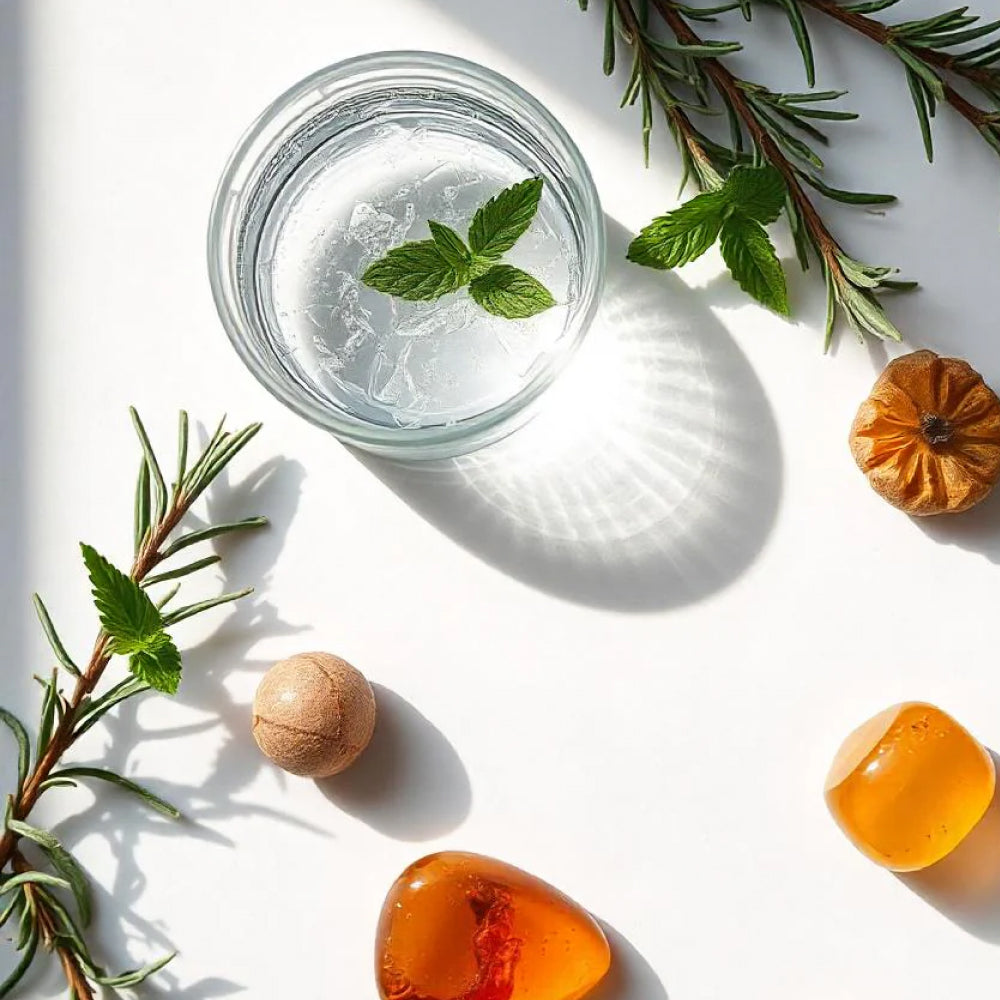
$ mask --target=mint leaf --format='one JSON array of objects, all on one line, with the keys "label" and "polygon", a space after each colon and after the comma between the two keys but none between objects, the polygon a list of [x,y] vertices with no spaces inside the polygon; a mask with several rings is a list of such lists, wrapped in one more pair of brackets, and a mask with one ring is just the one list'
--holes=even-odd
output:
[{"label": "mint leaf", "polygon": [[537,211],[543,187],[543,179],[536,176],[514,185],[499,193],[476,212],[469,229],[469,243],[474,254],[485,257],[498,258],[511,249],[528,228]]},{"label": "mint leaf", "polygon": [[128,656],[131,672],[157,690],[170,694],[176,693],[181,675],[181,656],[173,642],[163,629],[163,620],[158,610],[146,593],[138,584],[115,567],[89,545],[80,544],[91,582],[93,595],[103,629],[111,639],[110,648],[114,654]]},{"label": "mint leaf", "polygon": [[162,620],[159,612],[144,590],[134,581],[111,564],[92,547],[81,543],[81,548],[91,583],[93,596],[103,630],[112,638],[115,652],[129,653],[143,646],[148,639],[162,629]]},{"label": "mint leaf", "polygon": [[405,243],[390,251],[382,258],[374,262],[367,268],[362,276],[363,283],[381,292],[405,299],[412,300],[430,301],[459,288],[468,281],[466,269],[456,268],[445,256],[435,239]]},{"label": "mint leaf", "polygon": [[653,220],[629,245],[627,257],[632,262],[659,269],[670,269],[690,262],[699,257],[710,248],[718,237],[727,209],[728,199],[722,190],[699,194],[672,212]]},{"label": "mint leaf", "polygon": [[745,291],[767,307],[782,315],[788,315],[790,310],[784,273],[773,246],[766,232],[761,225],[740,215],[733,215],[723,223],[721,234],[721,249],[722,255],[733,276]]},{"label": "mint leaf", "polygon": [[522,319],[531,317],[555,305],[555,300],[547,288],[531,275],[513,266],[500,264],[493,267],[483,275],[473,280],[469,287],[470,294],[477,303],[490,313],[508,319]]},{"label": "mint leaf", "polygon": [[443,257],[458,271],[468,268],[472,260],[472,255],[459,235],[449,227],[435,221],[428,221],[433,240]]},{"label": "mint leaf", "polygon": [[131,673],[158,691],[172,695],[177,692],[181,676],[181,657],[177,648],[169,636],[161,630],[147,640],[145,647],[136,651],[130,656],[129,665]]},{"label": "mint leaf", "polygon": [[403,244],[370,265],[361,277],[363,283],[381,292],[406,299],[430,301],[467,285],[474,300],[494,315],[512,319],[530,317],[551,307],[556,302],[545,286],[524,271],[498,263],[499,258],[512,247],[528,228],[537,211],[543,187],[542,177],[532,177],[500,192],[477,211],[470,226],[469,239],[471,249],[452,228],[432,220],[427,222],[433,239]]},{"label": "mint leaf", "polygon": [[470,280],[480,277],[497,265],[497,259],[488,257],[473,256],[469,268],[469,276]]},{"label": "mint leaf", "polygon": [[780,172],[770,165],[757,167],[738,165],[732,169],[726,179],[723,191],[732,209],[740,214],[761,224],[769,224],[777,219],[785,203],[786,187]]}]

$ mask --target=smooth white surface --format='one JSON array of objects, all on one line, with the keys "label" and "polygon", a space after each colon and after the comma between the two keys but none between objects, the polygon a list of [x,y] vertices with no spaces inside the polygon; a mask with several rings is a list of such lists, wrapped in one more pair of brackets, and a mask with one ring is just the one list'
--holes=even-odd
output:
[{"label": "smooth white surface", "polygon": [[[125,407],[137,403],[166,455],[179,405],[209,423],[222,411],[267,425],[212,512],[271,515],[272,530],[225,552],[226,581],[203,578],[194,593],[253,582],[255,599],[178,633],[190,650],[178,700],[151,699],[92,737],[79,754],[113,762],[179,804],[194,823],[169,826],[112,793],[55,792],[39,812],[78,852],[101,886],[96,934],[109,965],[127,965],[177,947],[182,954],[145,996],[373,998],[372,930],[385,888],[408,861],[446,846],[493,853],[555,882],[615,928],[616,972],[599,1000],[910,1000],[914,995],[989,998],[1000,973],[1000,895],[956,922],[853,852],[826,814],[820,791],[839,739],[864,718],[898,699],[929,698],[953,712],[986,742],[1000,747],[1000,671],[995,650],[1000,496],[958,520],[919,525],[884,505],[864,484],[844,444],[851,418],[885,356],[842,335],[834,357],[821,355],[822,288],[790,270],[798,322],[789,325],[746,303],[710,258],[676,278],[611,265],[612,301],[547,416],[503,447],[439,472],[406,472],[356,457],[280,408],[240,366],[217,322],[205,274],[203,236],[213,185],[242,129],[275,94],[321,65],[374,48],[428,47],[483,61],[539,94],[577,139],[594,170],[619,256],[629,232],[674,203],[678,169],[662,127],[650,172],[641,169],[637,115],[616,110],[623,81],[601,78],[601,15],[561,0],[2,0],[3,242],[2,702],[33,717],[38,693],[28,674],[49,664],[27,597],[40,589],[71,647],[82,650],[94,632],[77,540],[125,561],[136,450]],[[852,84],[862,122],[836,129],[831,180],[896,191],[902,203],[884,215],[831,212],[848,248],[923,280],[924,291],[891,307],[911,344],[961,354],[1000,386],[1000,338],[994,306],[1000,262],[998,163],[965,124],[940,111],[937,163],[927,166],[900,72],[878,51],[830,26],[814,25],[821,85]],[[273,659],[312,647],[344,654],[380,685],[383,729],[369,762],[326,788],[280,775],[259,756],[248,732],[250,703],[260,674]],[[731,28],[751,41],[747,70],[800,90],[801,73],[778,15]],[[53,969],[26,986],[25,997],[62,995]],[[906,0],[901,18],[938,10],[936,0]],[[3,743],[0,780],[10,781],[10,749]]]}]

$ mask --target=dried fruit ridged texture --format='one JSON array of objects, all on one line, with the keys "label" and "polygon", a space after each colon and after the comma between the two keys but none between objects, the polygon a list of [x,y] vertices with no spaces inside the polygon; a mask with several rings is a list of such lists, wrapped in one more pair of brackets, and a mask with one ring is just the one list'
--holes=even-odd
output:
[{"label": "dried fruit ridged texture", "polygon": [[409,867],[392,886],[382,909],[376,944],[376,974],[382,1000],[577,1000],[592,989],[610,967],[610,951],[606,938],[594,919],[569,898],[535,877],[500,861],[468,853],[446,852],[424,858]]},{"label": "dried fruit ridged texture", "polygon": [[1000,477],[1000,401],[975,370],[963,360],[941,357],[930,351],[918,351],[895,360],[886,367],[858,412],[849,438],[853,456],[875,490],[890,503],[912,515],[962,512],[984,498]]},{"label": "dried fruit ridged texture", "polygon": [[839,751],[827,779],[826,800],[832,815],[855,846],[878,864],[895,871],[915,871],[931,866],[954,850],[984,816],[995,794],[995,770],[991,754],[948,714],[930,704],[911,702],[892,707],[871,719],[848,737]]}]

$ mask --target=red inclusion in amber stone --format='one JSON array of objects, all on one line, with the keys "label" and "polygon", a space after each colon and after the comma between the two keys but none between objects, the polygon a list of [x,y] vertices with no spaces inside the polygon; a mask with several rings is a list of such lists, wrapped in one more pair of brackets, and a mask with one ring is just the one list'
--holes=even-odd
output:
[{"label": "red inclusion in amber stone", "polygon": [[611,962],[608,942],[596,921],[573,901],[539,879],[500,861],[472,854],[447,852],[427,857],[410,866],[392,886],[381,912],[376,949],[376,971],[382,1000],[579,1000],[605,975]]}]

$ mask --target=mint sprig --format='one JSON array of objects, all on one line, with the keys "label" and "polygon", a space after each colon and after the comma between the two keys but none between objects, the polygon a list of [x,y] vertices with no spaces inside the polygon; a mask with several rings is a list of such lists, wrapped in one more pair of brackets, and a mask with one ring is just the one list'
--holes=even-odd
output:
[{"label": "mint sprig", "polygon": [[92,547],[81,543],[81,548],[92,586],[93,597],[102,628],[110,639],[109,648],[112,653],[128,657],[131,673],[154,689],[169,694],[176,694],[181,674],[181,655],[165,630],[161,613],[141,586],[115,567]]},{"label": "mint sprig", "polygon": [[786,186],[779,172],[770,165],[755,167],[740,165],[732,169],[721,187],[696,196],[672,212],[656,219],[642,230],[629,246],[628,259],[645,266],[670,270],[697,259],[720,239],[722,256],[733,276],[744,290],[764,305],[784,316],[790,312],[785,276],[773,245],[764,227],[777,219],[785,203]]},{"label": "mint sprig", "polygon": [[500,261],[528,229],[537,212],[543,188],[543,177],[532,177],[500,192],[476,211],[469,228],[468,244],[450,227],[432,220],[428,222],[432,239],[404,243],[369,265],[362,276],[363,283],[383,293],[413,301],[431,301],[467,286],[471,297],[487,312],[506,319],[526,319],[552,307],[556,300],[542,283],[526,272]]}]

